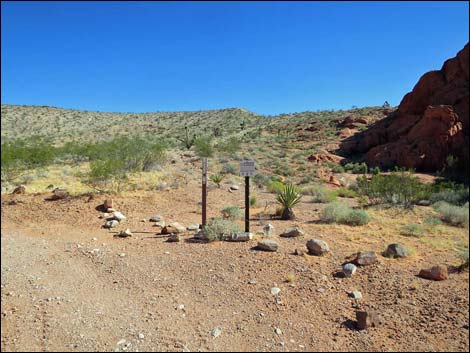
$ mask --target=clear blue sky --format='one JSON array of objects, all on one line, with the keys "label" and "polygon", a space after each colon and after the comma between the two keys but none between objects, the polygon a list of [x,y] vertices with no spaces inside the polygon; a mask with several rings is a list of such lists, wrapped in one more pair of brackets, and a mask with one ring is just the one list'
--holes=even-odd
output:
[{"label": "clear blue sky", "polygon": [[263,114],[271,114],[323,109],[348,109],[352,106],[380,105],[386,100],[397,106],[404,94],[411,90],[421,75],[427,71],[440,68],[445,59],[452,57],[469,41],[469,2],[180,2],[2,2],[1,9],[1,100],[5,104],[46,105],[77,109],[120,112],[175,111],[241,107]]}]

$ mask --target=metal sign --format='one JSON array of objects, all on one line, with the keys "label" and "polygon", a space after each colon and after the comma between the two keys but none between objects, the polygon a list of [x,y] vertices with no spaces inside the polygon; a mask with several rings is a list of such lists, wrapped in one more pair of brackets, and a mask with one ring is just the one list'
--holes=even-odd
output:
[{"label": "metal sign", "polygon": [[244,160],[240,161],[240,176],[249,177],[253,176],[255,173],[255,164],[254,160]]},{"label": "metal sign", "polygon": [[206,187],[207,181],[207,158],[202,158],[202,226],[204,227],[206,224],[207,214],[206,210],[207,198],[207,185]]}]

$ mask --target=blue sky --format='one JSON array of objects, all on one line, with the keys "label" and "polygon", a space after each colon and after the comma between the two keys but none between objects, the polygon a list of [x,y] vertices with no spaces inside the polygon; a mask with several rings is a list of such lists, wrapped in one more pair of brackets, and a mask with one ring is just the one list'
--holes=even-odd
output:
[{"label": "blue sky", "polygon": [[2,1],[1,10],[1,99],[3,104],[46,105],[85,110],[123,112],[176,111],[241,107],[263,114],[272,114],[324,109],[348,109],[352,106],[380,105],[386,100],[395,106],[427,70],[440,69],[444,60],[453,56],[468,42],[469,20],[467,2],[15,2]]}]

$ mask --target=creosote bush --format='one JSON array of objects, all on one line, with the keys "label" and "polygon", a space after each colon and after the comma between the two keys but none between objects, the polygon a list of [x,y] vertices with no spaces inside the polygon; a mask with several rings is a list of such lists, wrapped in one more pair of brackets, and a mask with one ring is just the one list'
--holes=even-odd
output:
[{"label": "creosote bush", "polygon": [[323,186],[319,185],[316,185],[312,186],[306,187],[302,189],[302,194],[304,195],[308,195],[312,196],[311,202],[316,203],[328,203],[333,202],[336,198],[335,192],[332,190],[330,190]]},{"label": "creosote bush", "polygon": [[414,237],[418,237],[423,235],[427,232],[426,231],[423,227],[417,224],[407,224],[409,225],[402,226],[400,230],[400,234],[406,236]]},{"label": "creosote bush", "polygon": [[222,218],[212,218],[204,228],[203,232],[206,239],[208,242],[219,240],[224,240],[225,238],[237,233],[240,232],[240,227],[235,223],[229,220]]},{"label": "creosote bush", "polygon": [[321,215],[321,221],[328,223],[337,223],[357,226],[367,224],[370,220],[369,215],[363,210],[352,209],[352,208],[345,204],[340,202],[332,202],[325,207]]},{"label": "creosote bush", "polygon": [[441,201],[433,205],[433,206],[440,215],[441,220],[451,225],[459,227],[469,227],[469,208],[467,203],[463,206],[457,206],[449,204],[445,202]]},{"label": "creosote bush", "polygon": [[427,198],[429,194],[430,186],[421,183],[417,177],[413,176],[411,172],[407,172],[403,170],[398,172],[394,172],[388,175],[373,175],[369,180],[366,176],[358,177],[356,183],[356,187],[359,194],[368,197],[373,204],[387,204],[403,206],[405,208],[412,208],[414,204],[423,199]]},{"label": "creosote bush", "polygon": [[223,217],[226,219],[232,220],[232,221],[242,217],[243,213],[243,210],[236,206],[227,206],[221,210]]}]

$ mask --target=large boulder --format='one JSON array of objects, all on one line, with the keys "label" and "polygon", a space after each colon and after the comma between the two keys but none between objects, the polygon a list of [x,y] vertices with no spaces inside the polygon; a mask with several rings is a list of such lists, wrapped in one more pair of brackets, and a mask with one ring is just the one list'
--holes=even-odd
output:
[{"label": "large boulder", "polygon": [[283,237],[287,237],[286,238],[303,236],[305,234],[300,228],[296,227],[295,228],[291,228],[286,230],[286,231],[279,236]]},{"label": "large boulder", "polygon": [[438,265],[428,269],[423,269],[419,272],[419,276],[423,278],[432,280],[436,281],[440,281],[445,280],[448,278],[448,270],[446,266]]},{"label": "large boulder", "polygon": [[278,250],[278,245],[275,241],[271,240],[263,240],[259,242],[258,241],[257,247],[259,250],[268,251],[274,252]]},{"label": "large boulder", "polygon": [[411,92],[404,96],[397,110],[393,112],[386,118],[373,125],[368,129],[342,141],[339,148],[346,154],[355,154],[362,153],[364,161],[370,165],[386,169],[397,165],[426,172],[433,172],[441,169],[446,166],[448,156],[457,157],[456,167],[468,171],[469,165],[469,109],[470,95],[468,70],[469,66],[469,45],[467,44],[455,57],[446,61],[440,70],[432,71],[423,75]]},{"label": "large boulder", "polygon": [[410,252],[404,245],[395,243],[394,244],[390,244],[384,252],[383,254],[385,257],[394,258],[402,258],[406,257],[410,255]]},{"label": "large boulder", "polygon": [[307,241],[306,246],[308,250],[309,254],[319,256],[323,255],[328,252],[329,252],[329,248],[326,242],[316,239],[311,239]]}]

